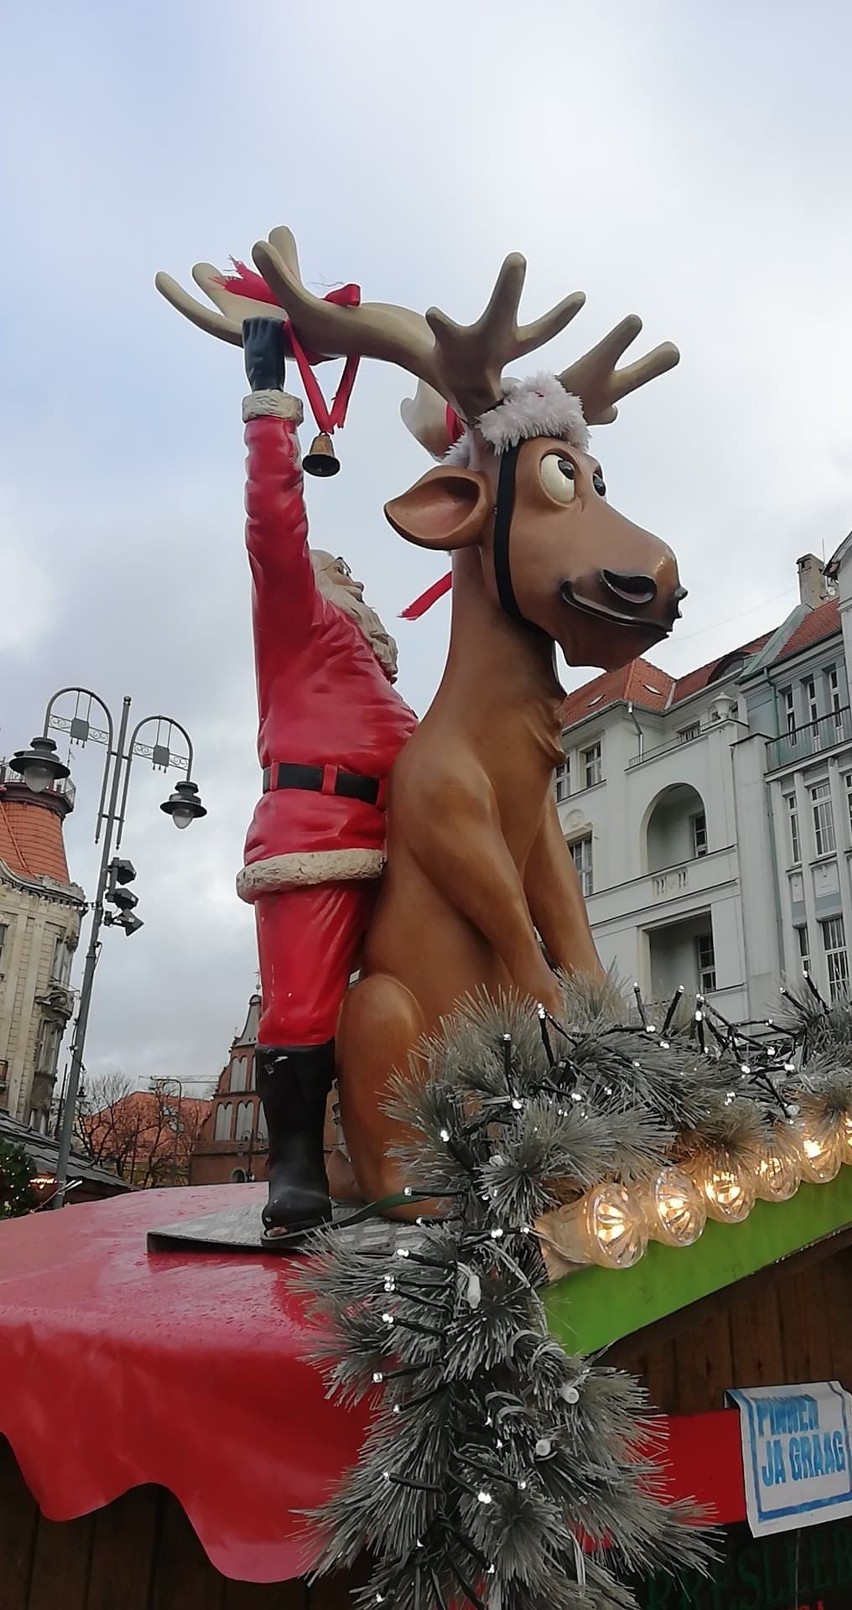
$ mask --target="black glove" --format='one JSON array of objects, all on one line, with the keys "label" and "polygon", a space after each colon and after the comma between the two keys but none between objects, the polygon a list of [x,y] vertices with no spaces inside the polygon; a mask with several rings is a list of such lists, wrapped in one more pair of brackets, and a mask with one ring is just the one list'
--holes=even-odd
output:
[{"label": "black glove", "polygon": [[267,390],[283,390],[285,379],[284,323],[279,319],[252,317],[243,321],[242,328],[245,365],[248,380],[252,391]]}]

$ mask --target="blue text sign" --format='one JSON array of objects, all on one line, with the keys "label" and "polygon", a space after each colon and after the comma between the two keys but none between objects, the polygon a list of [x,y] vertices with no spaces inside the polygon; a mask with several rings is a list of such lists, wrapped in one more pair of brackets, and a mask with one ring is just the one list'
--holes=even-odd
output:
[{"label": "blue text sign", "polygon": [[837,1381],[794,1386],[730,1390],[728,1395],[740,1409],[740,1417],[747,1512],[750,1529],[755,1537],[817,1524],[852,1514],[852,1398]]}]

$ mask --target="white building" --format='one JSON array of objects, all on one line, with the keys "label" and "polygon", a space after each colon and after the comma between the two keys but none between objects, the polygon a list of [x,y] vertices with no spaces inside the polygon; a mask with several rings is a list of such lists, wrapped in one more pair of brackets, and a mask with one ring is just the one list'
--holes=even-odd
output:
[{"label": "white building", "polygon": [[848,979],[845,935],[852,930],[852,739],[841,615],[852,632],[851,538],[826,569],[811,555],[799,562],[800,602],[779,628],[678,679],[642,659],[594,679],[568,696],[563,741],[567,759],[555,778],[560,818],[583,884],[599,953],[626,980],[636,979],[649,1000],[667,1001],[679,985],[705,993],[727,1018],[764,1016],[777,1000],[779,977],[800,978],[803,958],[826,994]]}]

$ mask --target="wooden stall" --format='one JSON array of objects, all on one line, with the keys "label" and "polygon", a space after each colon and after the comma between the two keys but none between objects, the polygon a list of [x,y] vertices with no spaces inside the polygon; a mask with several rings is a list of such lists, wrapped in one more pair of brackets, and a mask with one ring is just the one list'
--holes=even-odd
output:
[{"label": "wooden stall", "polygon": [[[210,1253],[146,1259],[137,1198],[63,1213],[62,1235],[89,1226],[92,1243],[102,1236],[101,1273],[95,1280],[91,1252],[76,1251],[81,1280],[89,1267],[88,1313],[115,1314],[122,1347],[144,1341],[146,1302],[155,1317],[169,1301],[168,1354],[149,1358],[149,1377],[139,1377],[140,1353],[133,1355],[134,1392],[147,1401],[151,1417],[170,1413],[150,1392],[191,1391],[202,1370],[194,1360],[186,1388],[172,1378],[180,1356],[180,1301],[191,1310],[187,1347],[199,1325],[221,1323],[221,1335],[207,1340],[235,1350],[230,1360],[205,1354],[222,1420],[222,1466],[209,1470],[209,1435],[194,1469],[174,1456],[185,1503],[141,1473],[120,1492],[114,1473],[95,1472],[104,1483],[104,1501],[92,1497],[91,1444],[96,1437],[138,1437],[125,1381],[110,1382],[95,1353],[72,1344],[58,1308],[47,1316],[61,1340],[78,1418],[46,1388],[33,1421],[39,1435],[27,1451],[14,1427],[14,1357],[51,1363],[32,1314],[25,1315],[26,1347],[15,1352],[10,1306],[0,1327],[0,1365],[6,1390],[0,1404],[0,1432],[8,1433],[42,1500],[42,1513],[7,1442],[0,1437],[0,1610],[260,1610],[342,1610],[357,1579],[341,1575],[312,1586],[289,1569],[270,1581],[269,1563],[244,1572],[238,1563],[286,1530],[287,1507],[300,1507],[283,1487],[263,1514],[247,1493],[270,1392],[245,1392],[246,1375],[257,1361],[247,1353],[242,1314],[250,1291],[257,1324],[288,1323],[285,1267],[267,1258],[236,1260]],[[755,1541],[743,1523],[737,1411],[724,1405],[728,1388],[838,1380],[852,1389],[852,1231],[844,1201],[852,1179],[850,1170],[820,1198],[820,1210],[836,1220],[834,1230],[680,1307],[672,1294],[669,1311],[603,1347],[603,1360],[641,1376],[681,1447],[701,1441],[711,1423],[724,1429],[730,1480],[741,1496],[724,1514],[720,1561],[709,1582],[656,1579],[637,1588],[646,1610],[849,1610],[852,1605],[852,1519]],[[342,1469],[355,1455],[364,1424],[327,1405],[307,1366],[291,1397],[271,1394],[292,1484],[309,1480],[312,1452],[329,1449],[327,1468]],[[600,1274],[614,1311],[629,1282],[620,1273],[593,1271],[576,1276],[578,1299],[586,1279],[591,1299]],[[98,1426],[86,1441],[86,1397],[101,1387],[108,1393]],[[646,1280],[644,1301],[658,1301],[668,1264],[663,1260]],[[719,1245],[748,1247],[748,1235],[719,1228]],[[570,1344],[558,1312],[563,1288],[554,1288],[554,1329]],[[221,1543],[230,1522],[240,1553],[222,1554]],[[235,1431],[245,1418],[244,1452],[234,1459]],[[227,1187],[207,1187],[203,1200],[214,1207]],[[173,1195],[158,1208],[164,1225],[175,1212]],[[125,1393],[119,1424],[109,1392]],[[151,1193],[144,1202],[148,1223],[161,1193]],[[70,1244],[54,1254],[63,1267],[74,1257]],[[173,1435],[192,1441],[192,1416]],[[275,1460],[267,1457],[267,1483],[278,1480]],[[48,1520],[63,1507],[77,1518]],[[198,1495],[202,1477],[208,1484],[206,1507]],[[49,1250],[41,1278],[50,1285]],[[707,1256],[719,1260],[710,1235]],[[187,1212],[191,1193],[178,1193]],[[198,1293],[209,1287],[207,1308]],[[266,1348],[266,1368],[276,1349]]]}]

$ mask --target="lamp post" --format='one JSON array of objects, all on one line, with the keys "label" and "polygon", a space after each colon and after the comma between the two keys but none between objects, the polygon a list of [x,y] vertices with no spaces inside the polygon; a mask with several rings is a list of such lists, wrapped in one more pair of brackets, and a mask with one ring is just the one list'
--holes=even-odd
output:
[{"label": "lamp post", "polygon": [[[91,741],[107,748],[96,822],[95,844],[103,844],[76,1020],[60,1130],[53,1207],[64,1206],[77,1100],[96,968],[100,952],[101,924],[121,926],[128,937],[143,925],[132,911],[138,900],[125,886],[136,876],[131,862],[111,859],[113,847],[120,847],[124,825],[132,762],[137,756],[149,759],[154,769],[183,771],[184,777],[160,808],[182,829],[207,814],[192,778],[193,747],[186,729],[171,717],[149,715],[137,723],[128,739],[131,699],[124,696],[117,732],[109,707],[92,690],[70,687],[55,692],[47,705],[42,736],[34,739],[28,751],[18,751],[8,764],[36,794],[68,775],[70,769],[59,760],[50,730],[68,732],[71,741],[82,746]],[[55,714],[56,704],[68,696],[77,698],[74,716]],[[156,742],[149,746],[138,741],[142,730],[153,723],[157,726]],[[171,752],[172,732],[181,734],[188,752],[185,756]],[[105,727],[93,726],[91,718],[93,704],[104,715]],[[118,909],[105,911],[105,900]]]}]

